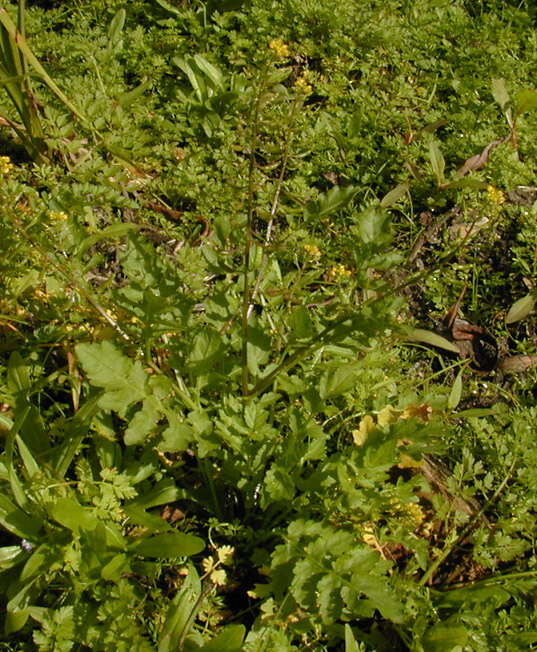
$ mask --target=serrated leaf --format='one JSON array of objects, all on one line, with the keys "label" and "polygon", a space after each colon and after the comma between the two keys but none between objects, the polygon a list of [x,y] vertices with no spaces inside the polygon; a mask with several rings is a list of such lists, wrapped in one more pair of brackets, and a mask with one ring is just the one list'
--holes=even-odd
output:
[{"label": "serrated leaf", "polygon": [[109,341],[91,344],[87,343],[79,344],[76,348],[76,353],[79,360],[92,385],[102,388],[106,391],[99,400],[99,404],[102,409],[116,411],[122,416],[129,406],[144,399],[146,395],[146,389],[147,377],[139,361],[134,362],[123,353]]},{"label": "serrated leaf", "polygon": [[318,582],[316,586],[317,602],[319,614],[324,625],[332,625],[339,617],[344,609],[344,604],[341,595],[341,579],[338,574],[330,573],[326,573]]},{"label": "serrated leaf", "polygon": [[531,292],[518,300],[512,305],[507,314],[505,320],[507,324],[513,323],[521,320],[527,317],[534,310],[536,298]]},{"label": "serrated leaf", "polygon": [[372,574],[366,575],[362,572],[353,573],[352,582],[353,589],[362,593],[368,597],[375,609],[379,611],[383,617],[395,623],[401,623],[404,619],[404,612],[402,603],[395,593],[388,584],[385,577],[377,576]]},{"label": "serrated leaf", "polygon": [[169,414],[168,419],[169,425],[162,433],[162,442],[158,445],[158,449],[164,452],[175,453],[185,451],[195,439],[196,434],[194,428],[180,419],[178,415],[173,414]]},{"label": "serrated leaf", "polygon": [[159,420],[161,413],[155,400],[151,397],[143,401],[142,409],[138,410],[130,422],[128,427],[124,435],[124,441],[127,446],[142,444],[145,439],[149,436],[156,426]]},{"label": "serrated leaf", "polygon": [[205,548],[205,542],[199,537],[189,534],[179,532],[159,534],[152,537],[135,542],[129,546],[130,550],[141,556],[152,558],[174,558],[184,556],[191,556],[200,552]]},{"label": "serrated leaf", "polygon": [[415,342],[419,342],[447,350],[458,354],[460,349],[452,342],[441,336],[436,333],[423,329],[415,328],[410,331],[406,337],[406,339]]},{"label": "serrated leaf", "polygon": [[462,393],[462,389],[463,385],[462,380],[463,369],[461,368],[458,373],[456,377],[448,398],[447,405],[448,409],[453,410],[457,407],[460,401]]},{"label": "serrated leaf", "polygon": [[361,364],[352,364],[350,365],[342,365],[337,368],[326,371],[322,376],[320,381],[319,390],[321,399],[325,400],[327,398],[343,394],[354,386],[358,375],[362,369]]},{"label": "serrated leaf", "polygon": [[391,221],[387,212],[375,206],[370,206],[360,213],[358,220],[358,232],[360,237],[364,243],[378,246],[387,244],[391,239]]},{"label": "serrated leaf", "polygon": [[492,79],[492,94],[495,100],[500,106],[503,111],[510,102],[510,97],[508,92],[506,88],[505,81],[503,78]]},{"label": "serrated leaf", "polygon": [[349,186],[342,188],[335,186],[326,193],[322,194],[316,201],[310,203],[307,208],[309,214],[318,217],[322,217],[335,212],[348,204],[357,193],[359,189],[354,186]]}]

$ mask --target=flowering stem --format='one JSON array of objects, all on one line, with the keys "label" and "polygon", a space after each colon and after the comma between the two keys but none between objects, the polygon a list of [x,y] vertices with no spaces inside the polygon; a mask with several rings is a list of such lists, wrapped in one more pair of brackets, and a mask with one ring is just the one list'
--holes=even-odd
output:
[{"label": "flowering stem", "polygon": [[257,147],[260,107],[263,88],[261,87],[256,97],[253,110],[252,133],[250,145],[249,170],[248,177],[248,190],[247,221],[245,239],[244,266],[244,281],[242,307],[242,393],[245,397],[248,393],[249,376],[248,369],[248,309],[250,302],[249,267],[250,265],[250,254],[253,238],[252,228],[254,205],[254,194],[255,152]]}]

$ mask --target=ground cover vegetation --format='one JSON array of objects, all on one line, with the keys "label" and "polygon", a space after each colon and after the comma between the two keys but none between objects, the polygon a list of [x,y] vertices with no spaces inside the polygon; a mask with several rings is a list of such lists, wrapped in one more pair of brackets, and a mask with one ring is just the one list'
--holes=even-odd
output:
[{"label": "ground cover vegetation", "polygon": [[536,289],[537,17],[532,3],[491,0],[370,0],[333,4],[318,0],[130,0],[27,1],[0,7],[0,437],[0,650],[317,651],[452,651],[528,650],[536,647],[537,529]]}]

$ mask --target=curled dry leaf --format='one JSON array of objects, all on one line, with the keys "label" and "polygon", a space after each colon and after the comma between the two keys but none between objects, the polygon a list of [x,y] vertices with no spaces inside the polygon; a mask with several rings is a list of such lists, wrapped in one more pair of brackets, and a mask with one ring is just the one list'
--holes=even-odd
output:
[{"label": "curled dry leaf", "polygon": [[534,366],[537,364],[537,355],[514,355],[506,358],[502,360],[499,366],[500,370],[506,373],[521,373]]},{"label": "curled dry leaf", "polygon": [[457,174],[462,176],[467,174],[469,172],[479,170],[485,166],[488,161],[490,154],[497,146],[506,142],[510,137],[493,141],[486,146],[481,153],[467,159],[461,168],[457,172]]}]

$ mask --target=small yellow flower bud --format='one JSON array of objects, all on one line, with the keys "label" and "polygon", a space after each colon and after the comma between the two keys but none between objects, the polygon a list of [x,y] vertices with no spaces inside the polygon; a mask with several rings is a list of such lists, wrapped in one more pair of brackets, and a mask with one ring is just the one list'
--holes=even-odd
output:
[{"label": "small yellow flower bud", "polygon": [[306,95],[310,94],[312,91],[312,87],[307,81],[304,76],[300,76],[294,83],[294,87],[298,90]]},{"label": "small yellow flower bud", "polygon": [[505,193],[501,190],[491,185],[487,185],[487,191],[488,195],[491,202],[497,205],[503,204],[507,200]]},{"label": "small yellow flower bud", "polygon": [[282,59],[288,57],[290,53],[288,45],[284,43],[281,39],[277,38],[273,39],[269,42],[269,48],[275,53],[277,57]]},{"label": "small yellow flower bud", "polygon": [[320,258],[321,256],[321,252],[317,246],[315,245],[307,244],[303,247],[307,254],[314,258]]}]

